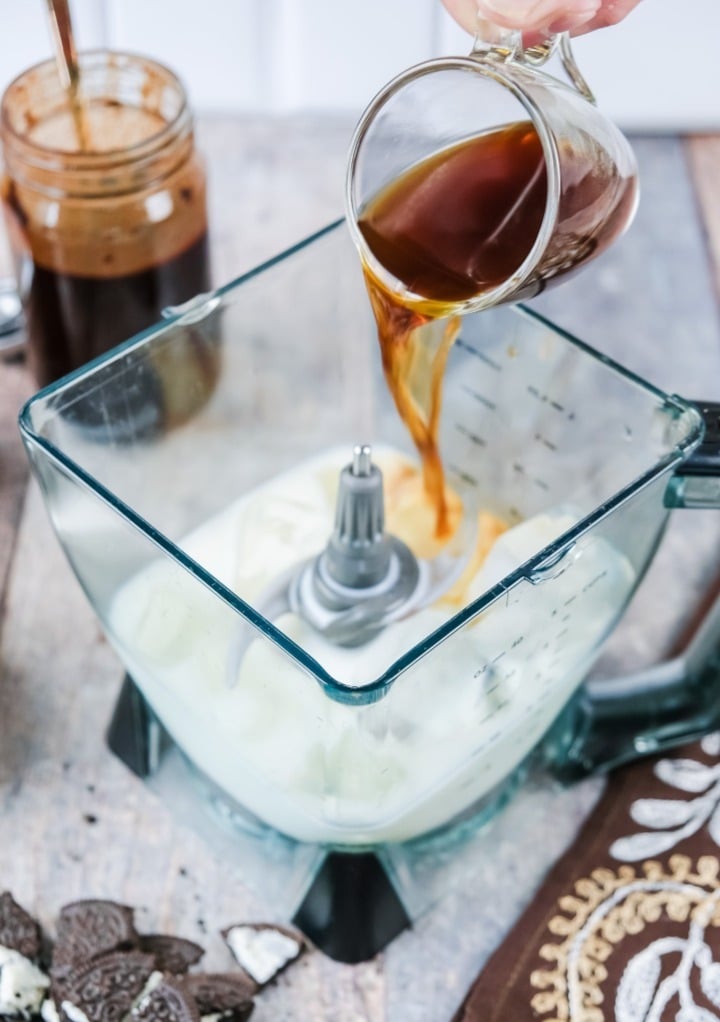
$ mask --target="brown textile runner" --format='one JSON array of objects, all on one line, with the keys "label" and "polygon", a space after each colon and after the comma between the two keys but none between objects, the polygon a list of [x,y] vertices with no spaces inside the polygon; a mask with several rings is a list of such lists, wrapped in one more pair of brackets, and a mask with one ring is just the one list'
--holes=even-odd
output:
[{"label": "brown textile runner", "polygon": [[455,1018],[455,1022],[671,1022],[709,1022],[720,1018],[720,732],[661,758],[644,761],[615,772],[604,795],[571,848],[555,866],[526,912],[479,976]]}]

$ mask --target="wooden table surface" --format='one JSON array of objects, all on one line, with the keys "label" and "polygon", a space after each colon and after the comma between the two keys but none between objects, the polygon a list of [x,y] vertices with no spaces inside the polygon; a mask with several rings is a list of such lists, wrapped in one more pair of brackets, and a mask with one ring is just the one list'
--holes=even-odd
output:
[{"label": "wooden table surface", "polygon": [[[76,897],[108,897],[136,905],[141,929],[163,929],[199,940],[208,948],[207,967],[230,966],[217,930],[232,921],[268,918],[260,898],[245,887],[239,864],[221,860],[199,836],[187,829],[106,750],[103,736],[123,672],[53,538],[36,486],[30,482],[16,426],[17,410],[33,386],[20,362],[0,366],[0,883],[50,927],[60,905]],[[555,320],[661,386],[690,397],[720,400],[720,137],[635,139],[644,192],[636,224],[618,246],[581,276],[536,303]],[[468,985],[593,805],[603,782],[594,779],[565,791],[549,790],[521,795],[492,827],[470,888],[448,896],[374,961],[355,967],[338,965],[314,951],[258,998],[257,1022],[289,1020],[439,1022],[450,1017]],[[352,125],[340,119],[298,118],[283,119],[204,119],[199,136],[210,167],[215,280],[222,283],[340,214],[346,145]],[[657,661],[672,643],[720,562],[720,516],[715,512],[677,512],[650,573],[597,669],[614,673]]]}]

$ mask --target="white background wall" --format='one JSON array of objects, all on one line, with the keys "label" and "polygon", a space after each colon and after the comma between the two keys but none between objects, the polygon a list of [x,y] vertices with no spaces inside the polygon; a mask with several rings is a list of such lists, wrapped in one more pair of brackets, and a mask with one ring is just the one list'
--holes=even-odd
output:
[{"label": "white background wall", "polygon": [[[223,112],[238,110],[282,112],[310,109],[358,112],[374,92],[403,67],[437,54],[467,52],[470,40],[442,10],[439,0],[71,0],[80,45],[123,48],[152,55],[171,65],[185,80],[197,110]],[[577,60],[604,110],[627,129],[655,131],[720,130],[720,63],[715,42],[720,38],[720,0],[643,0],[638,9],[621,25],[576,41]],[[3,30],[0,46],[0,86],[4,86],[17,72],[50,55],[50,36],[45,20],[45,0],[0,0]]]}]

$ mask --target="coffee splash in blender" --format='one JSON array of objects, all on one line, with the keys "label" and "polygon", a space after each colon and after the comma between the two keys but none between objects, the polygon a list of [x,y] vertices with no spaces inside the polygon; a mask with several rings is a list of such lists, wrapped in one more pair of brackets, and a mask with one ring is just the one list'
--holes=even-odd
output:
[{"label": "coffee splash in blender", "polygon": [[[540,229],[546,205],[547,181],[542,143],[531,121],[505,126],[451,146],[415,165],[385,187],[364,207],[357,224],[375,258],[413,294],[423,296],[424,301],[404,302],[381,283],[366,264],[363,270],[377,324],[385,377],[399,413],[414,442],[422,460],[424,491],[434,508],[436,540],[450,540],[459,521],[451,513],[438,441],[443,379],[447,359],[460,327],[460,317],[452,314],[457,304],[498,286],[523,264]],[[449,315],[439,332],[427,329],[430,324]]]}]

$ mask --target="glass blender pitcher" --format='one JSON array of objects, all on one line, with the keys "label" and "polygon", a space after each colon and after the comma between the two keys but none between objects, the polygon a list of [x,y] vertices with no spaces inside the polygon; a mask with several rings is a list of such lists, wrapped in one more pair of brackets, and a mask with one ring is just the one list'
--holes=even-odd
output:
[{"label": "glass blender pitcher", "polygon": [[[576,775],[633,754],[635,735],[595,728],[592,707],[578,701],[586,673],[642,577],[658,544],[671,506],[717,506],[718,490],[714,461],[696,461],[705,426],[696,406],[656,389],[527,310],[508,306],[466,316],[447,362],[440,445],[462,523],[454,549],[437,551],[411,513],[418,461],[385,386],[361,268],[342,220],[214,294],[200,296],[158,325],[34,396],[20,415],[23,440],[66,555],[131,679],[123,710],[141,731],[142,771],[161,776],[169,755],[183,773],[179,787],[223,815],[225,830],[261,850],[262,872],[291,862],[287,897],[300,906],[324,862],[343,869],[383,862],[394,913],[383,938],[324,938],[317,914],[296,916],[318,943],[350,961],[374,952],[407,915],[396,856],[474,830],[501,806],[534,757],[551,759],[561,771]],[[434,585],[358,639],[328,635],[286,596],[303,571],[321,570],[333,538],[348,539],[337,504],[344,474],[367,477],[373,464],[383,472],[380,533],[399,541]],[[178,425],[168,411],[184,395],[168,395],[162,383],[177,351],[211,343],[221,356],[214,393],[190,420]],[[647,751],[717,723],[713,699],[688,687],[688,715],[663,729],[638,719]],[[477,554],[490,517],[504,526],[482,557]],[[191,390],[197,381],[179,374],[174,385]],[[650,706],[636,691],[635,707]]]}]

